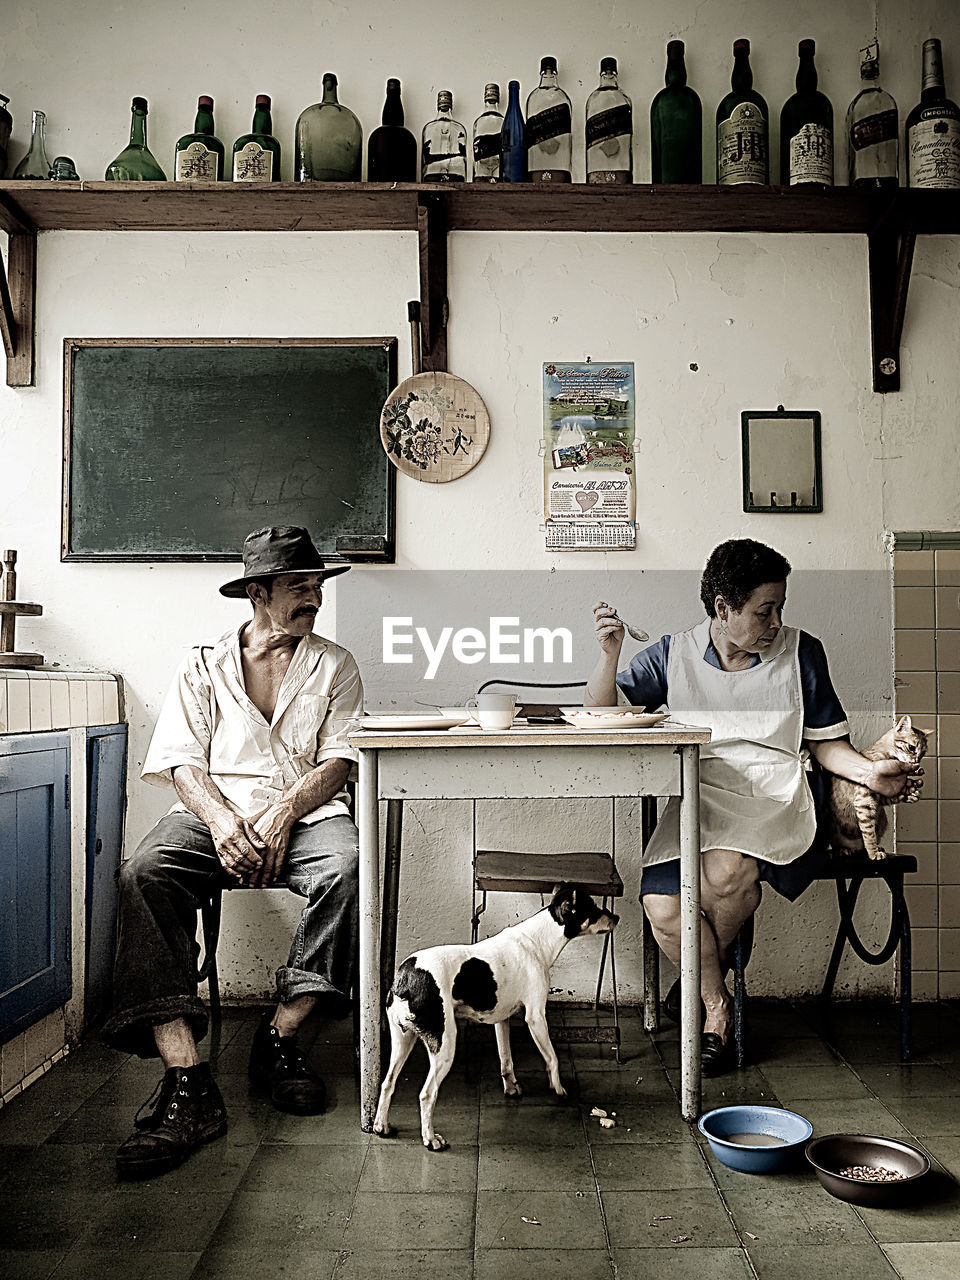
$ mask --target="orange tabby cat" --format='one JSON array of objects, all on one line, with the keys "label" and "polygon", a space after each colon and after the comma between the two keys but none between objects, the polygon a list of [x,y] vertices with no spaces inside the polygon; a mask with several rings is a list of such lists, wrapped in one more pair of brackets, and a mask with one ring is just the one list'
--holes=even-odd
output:
[{"label": "orange tabby cat", "polygon": [[[856,852],[865,850],[871,859],[880,859],[886,856],[879,842],[888,825],[883,806],[892,803],[891,798],[880,796],[865,786],[831,774],[829,778],[830,840],[835,849]],[[875,743],[860,753],[869,760],[896,759],[904,763],[918,764],[926,752],[928,733],[913,726],[909,716],[902,716],[896,725]]]}]

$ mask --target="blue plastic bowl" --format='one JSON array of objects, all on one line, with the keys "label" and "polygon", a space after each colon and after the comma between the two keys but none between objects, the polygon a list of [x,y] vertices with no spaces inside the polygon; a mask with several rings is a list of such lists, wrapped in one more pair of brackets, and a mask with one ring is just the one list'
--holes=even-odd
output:
[{"label": "blue plastic bowl", "polygon": [[[790,1163],[812,1135],[813,1127],[805,1118],[788,1110],[762,1105],[739,1105],[718,1108],[707,1113],[698,1120],[698,1127],[707,1139],[712,1151],[723,1164],[740,1172],[760,1174],[777,1171]],[[730,1135],[755,1134],[779,1138],[783,1141],[777,1146],[751,1146],[727,1141]]]}]

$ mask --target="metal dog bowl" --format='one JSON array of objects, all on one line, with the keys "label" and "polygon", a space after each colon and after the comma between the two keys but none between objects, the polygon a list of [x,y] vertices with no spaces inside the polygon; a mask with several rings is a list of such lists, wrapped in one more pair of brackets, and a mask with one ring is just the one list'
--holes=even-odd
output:
[{"label": "metal dog bowl", "polygon": [[[849,1134],[832,1134],[808,1142],[806,1156],[822,1186],[837,1198],[863,1206],[891,1207],[907,1199],[917,1181],[930,1171],[929,1157],[917,1148],[900,1140],[877,1136]],[[904,1175],[895,1181],[875,1182],[840,1174],[842,1169],[856,1166],[889,1169]]]},{"label": "metal dog bowl", "polygon": [[[813,1127],[804,1117],[784,1109],[760,1105],[738,1105],[718,1108],[707,1113],[698,1120],[698,1127],[706,1137],[713,1152],[722,1163],[741,1172],[761,1174],[777,1171],[789,1164],[812,1135]],[[748,1139],[752,1136],[757,1139],[753,1146]]]}]

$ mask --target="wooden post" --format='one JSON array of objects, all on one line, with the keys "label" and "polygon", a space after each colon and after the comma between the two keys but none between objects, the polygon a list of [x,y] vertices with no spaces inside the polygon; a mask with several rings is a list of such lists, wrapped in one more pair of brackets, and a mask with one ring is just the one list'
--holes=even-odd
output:
[{"label": "wooden post", "polygon": [[[16,568],[17,550],[4,550],[2,555],[3,563],[3,573],[0,582],[0,599],[5,602],[15,601],[16,595]],[[0,652],[13,653],[15,649],[15,637],[16,617],[14,613],[3,613],[0,623]]]}]

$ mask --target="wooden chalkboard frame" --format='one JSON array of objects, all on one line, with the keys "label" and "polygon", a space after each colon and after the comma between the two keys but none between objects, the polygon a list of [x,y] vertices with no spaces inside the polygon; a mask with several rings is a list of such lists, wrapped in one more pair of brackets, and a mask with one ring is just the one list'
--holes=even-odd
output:
[{"label": "wooden chalkboard frame", "polygon": [[[162,553],[71,550],[71,457],[75,423],[73,403],[75,354],[85,348],[293,348],[315,347],[352,348],[383,348],[387,362],[387,382],[391,391],[397,384],[397,337],[382,337],[338,338],[306,337],[284,338],[256,337],[160,338],[140,337],[118,338],[65,338],[63,342],[63,461],[61,561],[68,562],[233,562],[239,558],[239,550],[224,552],[207,551]],[[336,538],[336,552],[323,551],[324,559],[332,563],[394,563],[396,546],[396,469],[388,464],[384,472],[384,524],[382,533]],[[378,421],[370,424],[371,431],[378,436]]]}]

